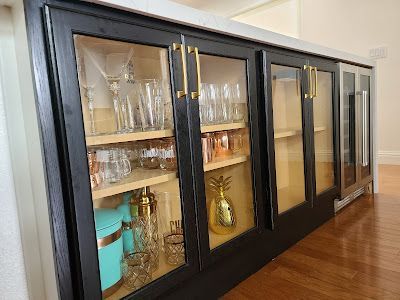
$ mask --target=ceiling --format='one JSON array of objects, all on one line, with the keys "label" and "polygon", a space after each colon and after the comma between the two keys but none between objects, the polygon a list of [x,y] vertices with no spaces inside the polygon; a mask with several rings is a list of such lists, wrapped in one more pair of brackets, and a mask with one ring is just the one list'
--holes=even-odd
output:
[{"label": "ceiling", "polygon": [[219,1],[213,0],[172,0],[172,1],[201,10],[217,15],[225,17],[232,17],[236,15],[259,6],[276,0],[217,0]]}]

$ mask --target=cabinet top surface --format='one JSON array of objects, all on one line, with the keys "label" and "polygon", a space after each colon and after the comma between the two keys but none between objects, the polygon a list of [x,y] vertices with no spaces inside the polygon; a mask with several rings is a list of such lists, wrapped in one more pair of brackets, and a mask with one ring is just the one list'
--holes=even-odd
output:
[{"label": "cabinet top surface", "polygon": [[87,1],[124,10],[131,11],[140,14],[178,23],[189,26],[203,29],[245,39],[293,50],[322,56],[372,67],[375,67],[375,62],[370,59],[323,46],[273,32],[242,23],[215,15],[196,9],[167,0],[159,0],[155,1],[149,0],[85,0]]}]

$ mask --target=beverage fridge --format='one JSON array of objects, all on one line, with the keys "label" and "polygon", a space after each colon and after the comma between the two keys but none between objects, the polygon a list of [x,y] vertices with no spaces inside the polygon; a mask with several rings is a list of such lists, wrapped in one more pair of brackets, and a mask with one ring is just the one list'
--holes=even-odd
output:
[{"label": "beverage fridge", "polygon": [[365,192],[370,190],[370,184],[373,180],[372,145],[372,131],[371,88],[371,70],[357,66],[339,63],[340,73],[340,141],[341,175],[341,193],[340,198],[335,204],[335,210],[337,211]]}]

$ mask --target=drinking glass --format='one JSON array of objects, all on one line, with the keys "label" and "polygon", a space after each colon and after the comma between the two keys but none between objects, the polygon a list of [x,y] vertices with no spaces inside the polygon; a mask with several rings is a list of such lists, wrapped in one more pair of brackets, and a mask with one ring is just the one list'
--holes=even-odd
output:
[{"label": "drinking glass", "polygon": [[232,122],[232,103],[233,99],[232,95],[233,95],[232,89],[232,85],[228,83],[226,83],[222,85],[222,98],[221,96],[222,102],[222,120],[224,123],[228,123]]},{"label": "drinking glass", "polygon": [[179,265],[184,263],[185,261],[185,254],[184,235],[181,233],[170,233],[165,235],[164,234],[163,240],[164,238],[164,247],[165,255],[167,259],[167,262],[172,265]]},{"label": "drinking glass", "polygon": [[87,152],[88,163],[89,167],[90,180],[91,186],[92,189],[96,187],[101,183],[101,179],[99,175],[99,163],[97,160],[97,156],[96,151],[92,150],[91,150]]},{"label": "drinking glass", "polygon": [[144,131],[159,130],[164,129],[164,99],[162,93],[162,88],[159,80],[153,79],[148,80],[143,80],[140,82],[141,86],[141,92],[139,104],[139,112],[142,123],[142,128]]},{"label": "drinking glass", "polygon": [[160,167],[159,152],[160,143],[159,140],[148,140],[150,141],[145,141],[141,143],[140,161],[142,167],[148,169],[155,169]]},{"label": "drinking glass", "polygon": [[233,130],[228,132],[229,147],[233,153],[238,153],[243,147],[243,137],[241,132],[239,131],[241,130]]},{"label": "drinking glass", "polygon": [[201,83],[201,90],[199,98],[199,107],[200,123],[201,125],[205,125],[209,123],[210,123],[209,117],[208,106],[209,98],[208,100],[209,85],[206,83]]},{"label": "drinking glass", "polygon": [[202,136],[201,140],[202,146],[202,151],[203,163],[205,164],[211,162],[215,157],[216,148],[215,147],[215,138],[213,133],[203,133]]},{"label": "drinking glass", "polygon": [[159,156],[160,164],[160,168],[164,170],[166,170],[173,171],[177,169],[177,163],[176,150],[175,139],[176,138],[172,137],[170,138],[166,138],[160,141]]},{"label": "drinking glass", "polygon": [[243,99],[240,98],[242,97],[241,92],[240,85],[238,84],[234,84],[231,86],[232,94],[232,120],[235,122],[244,122],[245,118],[246,108],[246,104]]},{"label": "drinking glass", "polygon": [[127,159],[125,154],[121,154],[121,149],[115,148],[108,149],[101,149],[96,151],[97,157],[98,162],[99,160],[99,173],[103,182],[108,183],[114,183],[119,182],[122,178],[127,176],[131,173],[131,169],[130,164],[128,159]]},{"label": "drinking glass", "polygon": [[218,157],[231,155],[232,153],[231,149],[229,147],[229,140],[227,131],[217,131],[219,132],[215,132],[215,138],[216,156],[218,156]]},{"label": "drinking glass", "polygon": [[150,268],[150,254],[143,252],[138,252],[134,253],[131,253],[125,257],[122,261],[122,270],[124,282],[123,284],[128,290],[135,291],[149,283],[152,279]]},{"label": "drinking glass", "polygon": [[219,123],[220,119],[219,100],[219,88],[217,84],[209,84],[208,87],[209,87],[208,100],[208,110],[209,122],[210,124],[214,124]]}]

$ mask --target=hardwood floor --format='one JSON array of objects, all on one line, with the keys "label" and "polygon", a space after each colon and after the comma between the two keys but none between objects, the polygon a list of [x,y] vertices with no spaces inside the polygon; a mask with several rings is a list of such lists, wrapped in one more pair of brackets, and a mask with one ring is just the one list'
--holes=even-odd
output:
[{"label": "hardwood floor", "polygon": [[345,208],[334,218],[316,230],[247,279],[226,294],[223,299],[227,300],[252,299],[400,299],[400,166],[381,165],[380,170],[380,193],[373,196],[364,195]]}]

